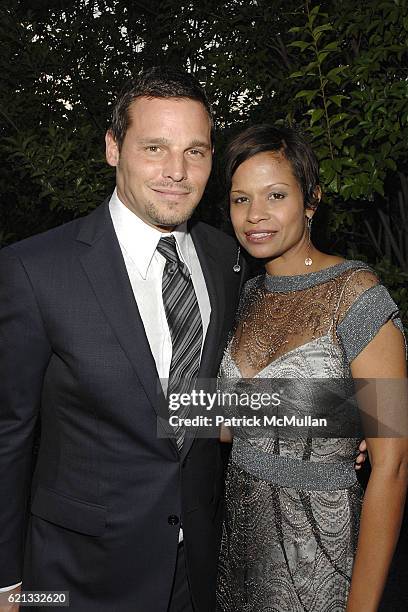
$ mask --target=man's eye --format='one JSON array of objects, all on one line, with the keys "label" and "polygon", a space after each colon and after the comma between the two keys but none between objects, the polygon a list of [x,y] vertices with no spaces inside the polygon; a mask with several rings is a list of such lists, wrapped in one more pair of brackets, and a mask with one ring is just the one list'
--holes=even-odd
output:
[{"label": "man's eye", "polygon": [[145,150],[149,152],[153,152],[154,153],[159,151],[159,147],[155,145],[151,145],[145,148]]},{"label": "man's eye", "polygon": [[195,149],[193,149],[189,151],[190,155],[195,156],[203,156],[203,152],[199,150]]}]

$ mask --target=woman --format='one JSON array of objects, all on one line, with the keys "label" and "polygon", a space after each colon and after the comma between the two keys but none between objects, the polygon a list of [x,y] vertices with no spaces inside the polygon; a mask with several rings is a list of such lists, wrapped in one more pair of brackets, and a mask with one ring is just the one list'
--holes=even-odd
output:
[{"label": "woman", "polygon": [[[257,125],[237,136],[227,148],[226,167],[231,219],[239,244],[252,256],[264,262],[265,273],[249,281],[244,290],[234,333],[224,356],[219,375],[221,384],[230,379],[291,379],[296,387],[296,409],[330,417],[331,405],[324,393],[324,385],[309,386],[312,379],[396,379],[396,385],[406,378],[405,345],[397,307],[372,270],[366,264],[328,255],[316,249],[310,239],[310,225],[321,197],[317,161],[308,144],[292,129]],[[226,515],[219,571],[218,610],[236,612],[373,612],[377,610],[399,532],[407,485],[408,445],[406,438],[366,438],[372,470],[364,499],[352,466],[359,440],[355,437],[313,438],[313,430],[286,437],[275,428],[260,436],[244,426],[235,429],[226,487]]]}]

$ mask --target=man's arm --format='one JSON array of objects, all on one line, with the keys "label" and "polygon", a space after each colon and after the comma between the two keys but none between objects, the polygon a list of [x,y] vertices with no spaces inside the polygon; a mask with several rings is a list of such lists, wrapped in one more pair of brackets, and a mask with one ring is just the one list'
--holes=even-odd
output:
[{"label": "man's arm", "polygon": [[51,351],[36,298],[26,270],[12,248],[5,248],[0,253],[0,496],[2,500],[0,507],[0,587],[18,583],[22,578],[22,567],[27,507],[32,469],[32,452],[34,431],[39,409],[44,373],[48,363]]}]

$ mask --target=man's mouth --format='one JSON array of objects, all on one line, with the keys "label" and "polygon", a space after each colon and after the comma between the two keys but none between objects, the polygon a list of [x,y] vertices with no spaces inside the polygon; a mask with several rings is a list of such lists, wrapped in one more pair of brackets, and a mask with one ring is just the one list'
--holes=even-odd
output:
[{"label": "man's mouth", "polygon": [[186,190],[163,188],[165,187],[151,187],[151,189],[163,197],[170,200],[175,200],[188,196],[191,192]]}]

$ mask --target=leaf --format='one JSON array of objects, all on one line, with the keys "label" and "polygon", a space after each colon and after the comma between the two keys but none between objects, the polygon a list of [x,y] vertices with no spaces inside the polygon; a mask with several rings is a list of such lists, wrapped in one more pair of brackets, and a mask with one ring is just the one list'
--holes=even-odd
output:
[{"label": "leaf", "polygon": [[340,122],[344,120],[344,119],[349,116],[345,113],[340,113],[333,116],[329,119],[329,122],[331,127]]},{"label": "leaf", "polygon": [[324,51],[330,52],[332,51],[336,51],[338,48],[338,42],[336,41],[334,41],[329,43],[321,50]]},{"label": "leaf", "polygon": [[340,76],[343,71],[344,73],[344,71],[346,67],[344,66],[339,66],[332,69],[327,73],[326,78],[331,81],[339,85],[341,81],[341,77]]},{"label": "leaf", "polygon": [[289,78],[297,78],[305,76],[305,74],[303,70],[298,71],[294,72],[289,75]]},{"label": "leaf", "polygon": [[325,159],[320,162],[320,170],[326,184],[330,184],[333,180],[335,178],[336,172],[336,171],[333,164],[333,160],[331,159]]},{"label": "leaf", "polygon": [[287,46],[289,47],[293,47],[301,49],[302,51],[307,49],[311,47],[311,43],[308,43],[304,41],[295,41],[293,42],[288,44]]},{"label": "leaf", "polygon": [[306,75],[311,74],[311,71],[316,68],[318,67],[318,62],[314,61],[313,61],[303,68],[304,72]]},{"label": "leaf", "polygon": [[310,104],[312,99],[314,98],[319,91],[320,90],[301,90],[296,94],[295,99],[300,99],[298,98],[305,97],[306,99],[308,104]]},{"label": "leaf", "polygon": [[392,170],[396,172],[397,172],[398,168],[397,165],[393,159],[392,159],[389,158],[385,160],[385,165]]},{"label": "leaf", "polygon": [[333,30],[333,26],[330,24],[324,24],[322,25],[317,27],[313,29],[313,35],[326,31]]},{"label": "leaf", "polygon": [[307,112],[307,113],[311,118],[310,122],[310,126],[313,126],[324,114],[324,110],[322,109],[312,109]]},{"label": "leaf", "polygon": [[314,7],[313,8],[310,12],[309,19],[309,24],[311,28],[320,10],[320,6],[318,5]]},{"label": "leaf", "polygon": [[318,60],[321,65],[323,62],[329,54],[329,53],[325,51],[321,51],[319,52],[318,53]]},{"label": "leaf", "polygon": [[374,190],[375,191],[381,195],[384,196],[384,186],[383,182],[379,179],[377,179],[373,182],[372,186]]},{"label": "leaf", "polygon": [[[309,129],[314,138],[318,138],[319,137],[323,134],[325,133],[325,129],[323,126],[319,125],[314,125],[309,128]],[[320,153],[322,151],[321,147],[320,149]]]},{"label": "leaf", "polygon": [[327,187],[327,190],[333,192],[333,193],[337,193],[339,189],[339,181],[337,175],[335,175],[334,179],[331,181]]},{"label": "leaf", "polygon": [[338,94],[336,95],[330,96],[328,99],[336,104],[336,106],[341,107],[342,103],[341,101],[344,99],[348,99],[348,96],[340,95],[342,94]]},{"label": "leaf", "polygon": [[389,154],[391,151],[391,144],[388,142],[381,144],[381,154],[383,158],[386,158]]}]

